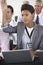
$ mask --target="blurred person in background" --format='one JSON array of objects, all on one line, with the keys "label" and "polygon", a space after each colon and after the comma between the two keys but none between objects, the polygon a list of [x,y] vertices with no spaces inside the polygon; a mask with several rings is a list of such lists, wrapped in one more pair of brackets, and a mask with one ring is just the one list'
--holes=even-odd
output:
[{"label": "blurred person in background", "polygon": [[[3,33],[2,26],[0,26],[2,28],[0,29],[0,61],[3,61],[4,60],[4,58],[2,53],[2,51],[6,51],[10,49],[10,45],[9,45],[9,34],[4,32]],[[2,3],[1,2],[3,1],[4,2],[4,0],[1,0],[0,4],[1,3],[2,6]],[[3,11],[3,12],[5,12]],[[6,7],[6,6],[5,6]]]},{"label": "blurred person in background", "polygon": [[43,14],[42,9],[43,3],[42,5],[42,0],[36,0],[35,3],[34,7],[35,9],[35,15],[34,19],[35,23],[36,23],[43,26]]},{"label": "blurred person in background", "polygon": [[[11,5],[7,5],[6,0],[3,0],[1,4],[3,17],[2,24],[2,29],[5,25],[5,27],[10,27],[11,26],[12,27],[18,25],[16,24],[15,23],[15,22],[12,21],[12,17],[14,12],[13,7]],[[17,34],[15,33],[16,34],[12,33],[9,33],[9,40],[10,44],[9,42],[10,46],[10,50],[12,50],[13,46],[16,46],[17,42]],[[6,22],[4,18],[4,16],[6,18]],[[5,15],[6,13],[6,17]],[[13,22],[13,24],[11,23]],[[5,12],[4,13],[4,11],[5,11]]]}]

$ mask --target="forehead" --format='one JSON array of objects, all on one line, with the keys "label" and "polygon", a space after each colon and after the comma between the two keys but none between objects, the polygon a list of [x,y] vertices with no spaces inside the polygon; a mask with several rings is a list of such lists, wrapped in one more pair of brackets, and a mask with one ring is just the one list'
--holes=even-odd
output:
[{"label": "forehead", "polygon": [[6,8],[8,9],[6,10],[11,12],[11,9],[10,8]]},{"label": "forehead", "polygon": [[22,11],[23,15],[25,12],[26,14],[31,13],[29,10],[24,10]]},{"label": "forehead", "polygon": [[41,2],[35,2],[35,6],[38,5],[36,6],[41,6]]}]

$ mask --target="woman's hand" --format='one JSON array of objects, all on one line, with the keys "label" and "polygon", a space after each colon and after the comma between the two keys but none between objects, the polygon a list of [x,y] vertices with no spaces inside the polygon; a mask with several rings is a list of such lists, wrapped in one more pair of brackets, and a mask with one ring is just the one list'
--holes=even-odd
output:
[{"label": "woman's hand", "polygon": [[7,9],[7,5],[6,0],[1,0],[1,5],[2,11],[5,11]]}]

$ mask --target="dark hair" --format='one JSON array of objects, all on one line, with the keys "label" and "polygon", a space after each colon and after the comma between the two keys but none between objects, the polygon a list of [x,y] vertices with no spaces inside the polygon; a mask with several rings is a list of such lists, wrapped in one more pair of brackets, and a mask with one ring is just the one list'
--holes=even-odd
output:
[{"label": "dark hair", "polygon": [[32,13],[30,14],[34,13],[35,10],[34,9],[32,5],[27,4],[23,4],[21,8],[21,12],[24,10],[28,10],[28,11]]},{"label": "dark hair", "polygon": [[12,13],[14,12],[14,10],[12,6],[11,5],[7,5],[8,8],[10,8]]}]

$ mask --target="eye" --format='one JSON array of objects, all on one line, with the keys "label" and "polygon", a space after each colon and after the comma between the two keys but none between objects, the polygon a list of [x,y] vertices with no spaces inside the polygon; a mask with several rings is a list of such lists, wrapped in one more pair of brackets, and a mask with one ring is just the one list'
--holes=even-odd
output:
[{"label": "eye", "polygon": [[9,13],[9,11],[6,12]]},{"label": "eye", "polygon": [[28,14],[25,15],[28,16]]},{"label": "eye", "polygon": [[39,5],[38,7],[40,7]]},{"label": "eye", "polygon": [[22,16],[24,16],[23,13]]}]

